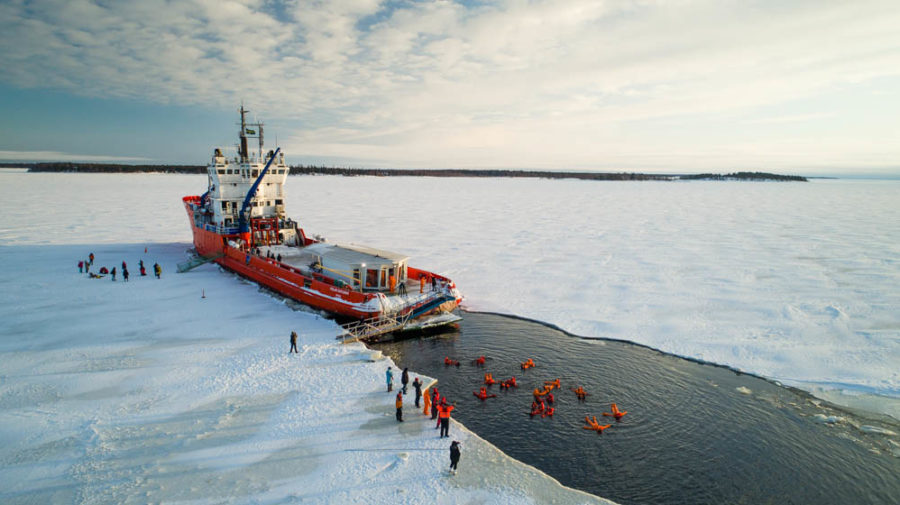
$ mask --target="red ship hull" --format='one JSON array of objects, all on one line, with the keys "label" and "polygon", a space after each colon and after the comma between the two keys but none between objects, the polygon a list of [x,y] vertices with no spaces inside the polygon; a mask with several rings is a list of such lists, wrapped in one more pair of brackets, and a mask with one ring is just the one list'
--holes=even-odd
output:
[{"label": "red ship hull", "polygon": [[[380,317],[381,311],[376,303],[369,303],[379,296],[373,293],[362,293],[351,289],[347,286],[341,287],[336,286],[325,278],[305,275],[296,268],[269,258],[261,257],[228,245],[229,240],[237,239],[239,235],[225,235],[196,226],[194,219],[194,210],[200,206],[200,196],[187,196],[182,199],[191,224],[194,246],[199,256],[216,257],[214,261],[223,267],[285,296],[315,308],[331,313],[356,319],[366,319]],[[449,283],[448,278],[408,266],[409,276],[416,279],[421,274]],[[456,300],[440,306],[441,311],[451,310],[457,306],[460,300]],[[316,241],[306,239],[307,245]]]}]

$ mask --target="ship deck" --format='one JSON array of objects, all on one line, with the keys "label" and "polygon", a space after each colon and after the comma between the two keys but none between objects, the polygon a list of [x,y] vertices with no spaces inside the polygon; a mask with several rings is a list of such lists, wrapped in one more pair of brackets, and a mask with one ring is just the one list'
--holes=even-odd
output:
[{"label": "ship deck", "polygon": [[[259,246],[261,256],[266,257],[270,252],[274,257],[281,256],[281,262],[299,270],[305,275],[311,276],[313,273],[312,265],[316,264],[318,257],[317,255],[303,247],[280,245],[272,245],[268,246]],[[392,294],[388,292],[382,292],[389,299],[402,297],[407,302],[417,295],[421,295],[426,296],[433,292],[440,291],[441,288],[433,289],[430,283],[426,283],[421,293],[419,292],[421,287],[420,282],[416,279],[407,279],[405,282],[401,283],[405,288],[407,295],[402,295],[398,293]]]}]

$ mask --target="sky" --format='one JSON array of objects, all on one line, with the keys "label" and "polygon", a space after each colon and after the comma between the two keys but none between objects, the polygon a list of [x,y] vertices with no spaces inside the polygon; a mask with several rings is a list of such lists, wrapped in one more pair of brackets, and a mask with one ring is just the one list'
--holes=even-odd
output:
[{"label": "sky", "polygon": [[267,147],[281,146],[290,163],[385,168],[484,168],[669,172],[756,170],[803,174],[900,174],[900,3],[893,1],[813,2],[795,1],[662,1],[506,0],[494,1],[54,0],[4,0],[0,12],[0,160],[206,164],[213,148],[234,146],[240,103],[266,125]]}]

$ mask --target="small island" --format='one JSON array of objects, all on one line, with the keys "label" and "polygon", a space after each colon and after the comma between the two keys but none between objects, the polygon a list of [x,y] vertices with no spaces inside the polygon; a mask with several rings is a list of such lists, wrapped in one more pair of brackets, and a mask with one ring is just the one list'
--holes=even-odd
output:
[{"label": "small island", "polygon": [[807,178],[801,176],[789,175],[783,175],[761,172],[737,172],[726,175],[708,173],[692,175],[683,175],[678,178],[682,180],[718,180],[761,181],[778,181],[801,182],[808,182]]}]

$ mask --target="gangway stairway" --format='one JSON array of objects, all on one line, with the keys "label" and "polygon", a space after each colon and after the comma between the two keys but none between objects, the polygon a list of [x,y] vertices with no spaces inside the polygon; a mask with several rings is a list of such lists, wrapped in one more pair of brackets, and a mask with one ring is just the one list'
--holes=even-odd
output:
[{"label": "gangway stairway", "polygon": [[177,265],[177,272],[182,273],[186,272],[204,264],[220,258],[224,256],[224,253],[219,253],[209,256],[195,256],[185,262],[179,263]]},{"label": "gangway stairway", "polygon": [[445,294],[434,297],[430,297],[420,304],[415,306],[399,315],[393,316],[386,315],[379,317],[347,323],[340,326],[344,331],[338,337],[345,343],[368,340],[378,336],[402,330],[408,323],[447,302],[455,300],[453,296]]}]

